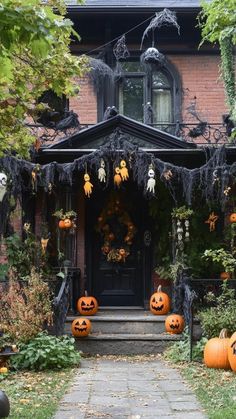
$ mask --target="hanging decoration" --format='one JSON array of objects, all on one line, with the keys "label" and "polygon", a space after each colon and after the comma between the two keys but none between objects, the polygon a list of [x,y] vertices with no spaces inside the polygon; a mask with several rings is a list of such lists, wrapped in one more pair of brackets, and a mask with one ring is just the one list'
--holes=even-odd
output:
[{"label": "hanging decoration", "polygon": [[41,238],[41,243],[42,255],[45,255],[46,253],[47,248],[48,244],[49,238]]},{"label": "hanging decoration", "polygon": [[120,176],[121,174],[122,181],[124,181],[128,180],[129,176],[128,169],[127,169],[125,160],[121,160],[120,165]]},{"label": "hanging decoration", "polygon": [[176,15],[176,14],[168,9],[164,8],[161,12],[156,13],[154,18],[153,18],[148,26],[143,33],[141,43],[140,49],[142,49],[142,46],[145,38],[151,30],[153,31],[158,28],[165,26],[175,26],[178,31],[178,35],[180,32],[180,27],[177,22]]},{"label": "hanging decoration", "polygon": [[31,172],[31,183],[33,192],[37,192],[38,176],[38,174],[40,170],[40,165],[36,164],[38,165],[35,165],[35,166]]},{"label": "hanging decoration", "polygon": [[90,177],[88,173],[85,173],[84,176],[84,182],[85,180],[84,189],[85,195],[89,198],[92,193],[93,184],[90,181]]},{"label": "hanging decoration", "polygon": [[119,188],[122,181],[120,170],[121,169],[117,166],[118,167],[115,167],[114,181],[114,185],[118,187]]},{"label": "hanging decoration", "polygon": [[163,172],[162,175],[168,182],[171,178],[172,178],[173,174],[171,170],[167,170]]},{"label": "hanging decoration", "polygon": [[105,77],[110,80],[113,81],[114,77],[114,73],[112,69],[101,59],[98,59],[89,57],[88,67],[90,68],[89,75],[89,77],[93,84],[95,92],[101,91],[99,90],[102,89],[104,85],[104,81]]},{"label": "hanging decoration", "polygon": [[158,49],[153,46],[151,47],[150,47],[146,50],[144,52],[140,57],[140,62],[144,64],[155,64],[159,70],[165,63],[166,60],[164,55],[158,51]]},{"label": "hanging decoration", "polygon": [[183,257],[185,245],[186,242],[189,242],[190,236],[189,228],[190,224],[190,218],[194,211],[184,206],[181,207],[173,209],[172,214],[173,231],[173,235],[175,242],[176,247],[176,251],[175,253],[178,260],[179,260]]},{"label": "hanging decoration", "polygon": [[207,224],[209,224],[209,228],[210,232],[214,231],[216,227],[216,222],[218,219],[220,217],[213,212],[212,211],[209,215],[208,219],[204,222]]},{"label": "hanging decoration", "polygon": [[0,202],[2,202],[7,191],[7,176],[4,172],[0,173]]},{"label": "hanging decoration", "polygon": [[153,169],[153,165],[151,163],[149,166],[148,176],[149,178],[148,180],[146,189],[148,193],[149,191],[150,193],[155,194],[155,188],[156,182],[155,177],[155,173]]},{"label": "hanging decoration", "polygon": [[116,43],[113,48],[113,53],[117,61],[118,61],[121,59],[125,59],[129,57],[130,55],[129,51],[126,45],[126,38],[125,34],[121,36]]},{"label": "hanging decoration", "polygon": [[98,170],[98,178],[101,183],[106,182],[106,178],[105,163],[103,159],[101,159],[100,164],[100,168]]},{"label": "hanging decoration", "polygon": [[103,241],[101,248],[103,255],[106,256],[107,261],[117,263],[125,262],[130,253],[130,249],[133,243],[133,240],[136,233],[136,228],[133,223],[128,213],[125,209],[118,196],[115,196],[109,200],[107,204],[98,218],[97,227],[97,231],[101,234]]}]

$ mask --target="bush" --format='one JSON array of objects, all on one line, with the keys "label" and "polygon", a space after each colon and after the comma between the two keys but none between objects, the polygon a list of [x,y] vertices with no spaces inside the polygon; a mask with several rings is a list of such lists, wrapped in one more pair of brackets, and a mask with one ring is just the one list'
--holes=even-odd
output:
[{"label": "bush", "polygon": [[225,328],[227,329],[230,334],[236,331],[236,309],[235,290],[229,288],[226,280],[222,285],[222,292],[219,297],[215,297],[213,293],[208,293],[207,300],[214,303],[214,307],[210,307],[199,312],[198,315],[200,321],[204,336],[208,338],[219,336],[220,331]]},{"label": "bush", "polygon": [[36,337],[26,344],[22,344],[20,347],[20,352],[11,361],[12,366],[17,369],[39,370],[54,369],[60,369],[70,367],[79,364],[81,357],[80,352],[76,351],[74,344],[75,340],[67,336],[58,337],[49,335],[47,332],[41,332]]},{"label": "bush", "polygon": [[[164,356],[169,360],[173,362],[173,363],[186,362],[190,361],[190,345],[189,336],[187,332],[183,332],[183,340],[176,342],[169,347],[165,352]],[[203,353],[205,345],[207,341],[207,339],[203,337],[201,340],[196,343],[193,344],[192,353],[192,359],[195,361],[201,361],[203,357]]]}]

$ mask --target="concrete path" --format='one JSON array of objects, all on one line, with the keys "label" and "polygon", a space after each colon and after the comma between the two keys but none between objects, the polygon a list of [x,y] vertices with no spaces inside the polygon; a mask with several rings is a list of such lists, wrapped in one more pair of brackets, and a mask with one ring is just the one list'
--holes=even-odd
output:
[{"label": "concrete path", "polygon": [[55,419],[93,419],[104,418],[127,419],[138,419],[142,418],[149,419],[159,418],[166,419],[202,419],[206,417],[192,392],[186,385],[178,372],[167,365],[158,357],[142,357],[126,358],[109,356],[90,359],[84,359],[67,394],[63,398]]}]

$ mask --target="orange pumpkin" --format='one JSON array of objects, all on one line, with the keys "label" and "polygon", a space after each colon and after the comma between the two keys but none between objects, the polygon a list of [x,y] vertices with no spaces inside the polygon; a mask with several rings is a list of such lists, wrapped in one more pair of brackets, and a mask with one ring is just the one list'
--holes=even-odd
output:
[{"label": "orange pumpkin", "polygon": [[236,333],[235,331],[229,340],[228,349],[228,358],[231,369],[235,372],[236,372]]},{"label": "orange pumpkin", "polygon": [[165,326],[166,332],[173,334],[181,334],[184,328],[184,317],[178,314],[171,314],[166,318],[165,322]]},{"label": "orange pumpkin", "polygon": [[64,229],[65,227],[65,225],[64,220],[60,220],[58,224],[58,225],[60,229]]},{"label": "orange pumpkin", "polygon": [[231,275],[229,272],[221,272],[220,274],[220,278],[223,280],[227,280],[230,279]]},{"label": "orange pumpkin", "polygon": [[170,300],[169,296],[165,293],[161,291],[161,285],[159,285],[159,286],[156,293],[153,294],[150,299],[150,309],[153,314],[158,315],[162,315],[167,314],[170,310]]},{"label": "orange pumpkin", "polygon": [[78,337],[83,337],[88,336],[88,335],[91,331],[91,323],[89,319],[82,317],[74,319],[71,325],[71,328],[73,336]]},{"label": "orange pumpkin", "polygon": [[95,297],[87,295],[87,291],[85,291],[85,296],[78,299],[77,304],[77,309],[81,315],[95,315],[98,309],[98,303]]},{"label": "orange pumpkin", "polygon": [[236,223],[236,213],[231,213],[229,217],[230,224],[231,223]]},{"label": "orange pumpkin", "polygon": [[71,228],[72,224],[72,221],[68,218],[67,217],[64,221],[64,228]]},{"label": "orange pumpkin", "polygon": [[212,338],[209,340],[205,346],[204,351],[204,361],[205,365],[209,368],[230,369],[230,364],[228,358],[228,348],[230,339],[227,336],[227,331],[226,329],[222,329],[220,333],[219,338],[218,337]]}]

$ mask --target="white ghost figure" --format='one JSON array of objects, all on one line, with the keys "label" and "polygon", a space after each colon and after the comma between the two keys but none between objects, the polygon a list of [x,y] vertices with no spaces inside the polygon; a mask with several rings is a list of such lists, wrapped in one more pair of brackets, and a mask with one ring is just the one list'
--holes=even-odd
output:
[{"label": "white ghost figure", "polygon": [[106,182],[106,178],[105,163],[103,159],[101,159],[100,166],[101,166],[98,170],[98,178],[100,182]]},{"label": "white ghost figure", "polygon": [[0,173],[0,202],[2,202],[5,194],[7,190],[7,175],[4,173]]},{"label": "white ghost figure", "polygon": [[147,191],[148,191],[154,194],[155,192],[155,184],[156,186],[155,174],[154,170],[151,168],[150,170],[149,168],[148,174],[149,180],[148,178],[147,187]]}]

